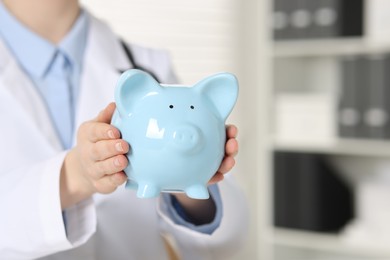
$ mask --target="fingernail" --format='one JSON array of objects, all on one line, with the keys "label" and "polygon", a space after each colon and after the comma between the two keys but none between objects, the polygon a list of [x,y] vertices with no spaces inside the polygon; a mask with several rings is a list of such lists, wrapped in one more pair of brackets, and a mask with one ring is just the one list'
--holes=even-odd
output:
[{"label": "fingernail", "polygon": [[108,136],[113,139],[115,138],[114,134],[112,130],[109,130],[108,132]]},{"label": "fingernail", "polygon": [[114,165],[118,167],[121,166],[120,160],[117,158],[114,160]]},{"label": "fingernail", "polygon": [[115,147],[117,151],[122,152],[124,151],[122,144],[119,142],[115,144]]}]

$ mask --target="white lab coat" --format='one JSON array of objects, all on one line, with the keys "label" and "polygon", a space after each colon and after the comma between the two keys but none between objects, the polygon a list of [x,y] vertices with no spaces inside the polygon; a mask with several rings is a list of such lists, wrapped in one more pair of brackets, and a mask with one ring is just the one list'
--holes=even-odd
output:
[{"label": "white lab coat", "polygon": [[[72,259],[79,260],[98,259],[111,260],[136,259],[168,259],[161,234],[169,234],[174,240],[183,259],[225,259],[234,252],[243,240],[247,221],[247,208],[242,194],[228,177],[219,184],[223,205],[223,218],[220,227],[211,235],[198,233],[172,222],[159,199],[137,199],[134,191],[125,190],[123,186],[110,195],[96,195],[91,199],[82,202],[66,211],[67,227],[65,232],[60,206],[59,191],[59,181],[60,169],[66,152],[63,151],[42,99],[30,80],[0,38],[0,230],[0,260],[40,258],[47,255],[47,259]],[[118,71],[130,68],[131,66],[117,38],[105,24],[92,17],[85,56],[79,96],[76,112],[76,130],[82,122],[94,118],[113,98],[114,88],[119,75]],[[167,83],[173,80],[168,55],[164,52],[133,46],[134,55],[139,64],[155,72],[161,80]]]}]

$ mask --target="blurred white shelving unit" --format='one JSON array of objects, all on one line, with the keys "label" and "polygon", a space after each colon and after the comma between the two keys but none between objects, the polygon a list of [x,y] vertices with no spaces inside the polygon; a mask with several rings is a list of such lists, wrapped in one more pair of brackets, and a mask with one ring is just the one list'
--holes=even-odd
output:
[{"label": "blurred white shelving unit", "polygon": [[390,141],[369,140],[365,139],[336,139],[325,144],[318,144],[287,141],[281,141],[274,137],[274,141],[271,145],[275,151],[292,151],[310,153],[330,154],[335,155],[354,156],[377,157],[381,157],[390,158]]},{"label": "blurred white shelving unit", "polygon": [[[282,84],[278,86],[278,82],[288,82],[286,74],[296,76],[296,69],[300,73],[316,73],[323,70],[325,75],[336,76],[333,71],[338,65],[333,62],[343,56],[368,54],[369,55],[390,52],[390,46],[371,46],[366,44],[363,39],[344,39],[340,40],[328,40],[292,41],[276,43],[273,49],[274,66],[273,97],[284,92],[304,93],[309,92],[321,93],[321,86],[308,86],[313,80],[307,81],[297,88],[298,83],[291,85],[290,88]],[[342,234],[331,234],[288,229],[271,226],[269,238],[274,250],[272,260],[372,260],[390,259],[390,247],[378,246],[374,244],[351,244],[346,241]],[[297,140],[286,140],[279,138],[271,130],[269,146],[272,151],[307,153],[320,154],[333,157],[376,158],[390,159],[390,141],[369,139],[339,138],[331,138],[326,142],[316,142]],[[341,87],[338,83],[331,85],[332,80],[325,79],[326,83],[322,82],[317,85],[328,85],[329,89],[324,90],[323,94],[327,95],[332,92],[333,97],[337,99],[337,89]],[[298,82],[293,77],[290,82]],[[274,112],[275,108],[271,106],[270,110]],[[291,72],[285,71],[291,68]]]},{"label": "blurred white shelving unit", "polygon": [[[365,36],[360,37],[351,37],[327,39],[306,39],[273,41],[271,49],[272,79],[271,104],[269,109],[271,115],[270,119],[272,127],[268,136],[269,140],[268,145],[271,153],[279,151],[320,154],[333,157],[375,158],[390,159],[390,140],[350,138],[338,138],[337,133],[331,138],[325,138],[326,141],[317,142],[310,139],[305,141],[304,138],[282,138],[277,134],[278,108],[278,96],[285,94],[302,95],[308,94],[323,95],[333,103],[329,106],[337,106],[337,100],[341,88],[339,59],[343,57],[355,55],[373,55],[390,53],[390,43],[374,41]],[[353,260],[390,259],[390,241],[387,247],[382,245],[376,245],[375,237],[368,244],[355,244],[345,239],[343,232],[335,234],[316,232],[310,232],[301,230],[275,227],[270,223],[269,230],[269,242],[274,248],[272,260]],[[335,124],[332,128],[338,127],[335,120]],[[381,1],[371,1],[376,3]],[[333,118],[337,120],[337,115]],[[272,180],[272,176],[268,178]]]},{"label": "blurred white shelving unit", "polygon": [[321,39],[299,40],[289,40],[277,42],[274,45],[274,58],[293,58],[316,57],[321,57],[353,55],[382,53],[390,51],[390,45],[381,45],[375,44],[360,37],[348,37],[350,38],[336,39]]},{"label": "blurred white shelving unit", "polygon": [[350,244],[342,238],[344,237],[337,234],[325,234],[317,232],[298,231],[286,229],[276,228],[274,231],[274,243],[279,247],[283,246],[297,249],[318,251],[319,255],[329,253],[327,254],[339,255],[339,257],[349,257],[357,259],[388,259],[390,252],[390,248],[377,247],[364,245],[359,247]]}]

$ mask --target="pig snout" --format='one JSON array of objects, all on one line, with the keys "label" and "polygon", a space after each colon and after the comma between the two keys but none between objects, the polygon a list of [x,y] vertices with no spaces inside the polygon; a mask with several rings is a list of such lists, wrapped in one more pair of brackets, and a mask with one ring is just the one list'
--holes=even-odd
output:
[{"label": "pig snout", "polygon": [[174,147],[180,151],[185,152],[192,152],[202,146],[202,134],[199,128],[195,126],[186,124],[188,125],[182,125],[178,127],[173,131],[172,138],[172,143]]}]

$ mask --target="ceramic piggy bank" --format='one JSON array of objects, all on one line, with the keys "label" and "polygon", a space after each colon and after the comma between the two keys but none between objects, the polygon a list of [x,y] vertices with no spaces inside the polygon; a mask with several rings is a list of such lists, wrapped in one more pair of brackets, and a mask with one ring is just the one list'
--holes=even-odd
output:
[{"label": "ceramic piggy bank", "polygon": [[189,197],[199,199],[207,199],[209,195],[207,187],[207,183],[216,172],[224,156],[226,139],[225,122],[236,101],[238,93],[238,86],[236,78],[232,74],[222,73],[205,78],[193,86],[169,85],[161,85],[147,73],[139,70],[131,69],[122,74],[116,86],[115,97],[117,107],[111,123],[120,130],[123,138],[130,144],[130,150],[128,154],[129,164],[125,171],[128,178],[126,187],[137,189],[137,196],[141,198],[156,197],[161,191],[178,192],[185,192]]}]

